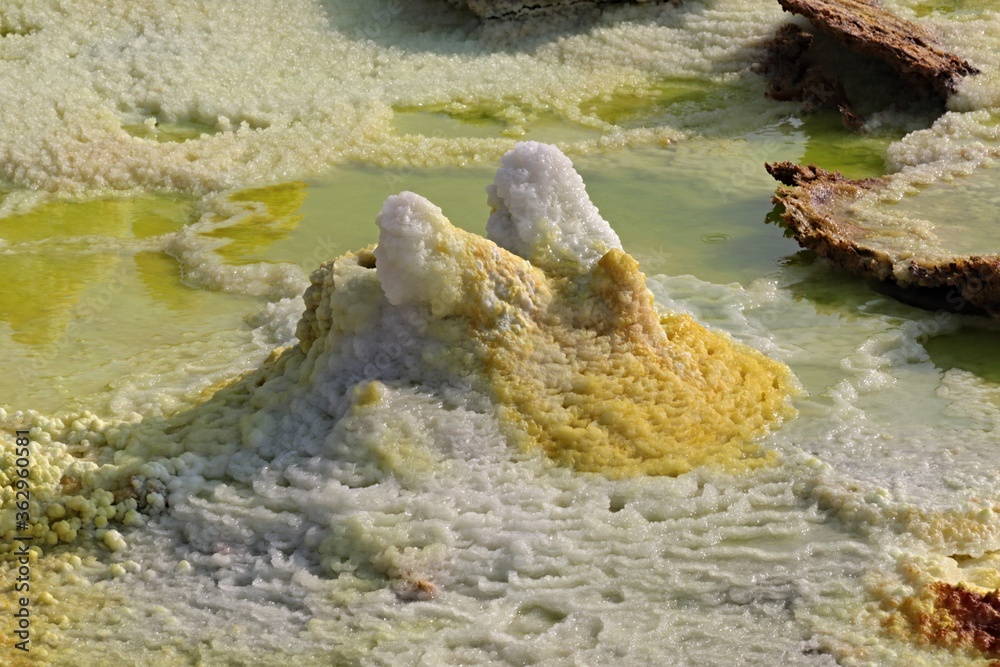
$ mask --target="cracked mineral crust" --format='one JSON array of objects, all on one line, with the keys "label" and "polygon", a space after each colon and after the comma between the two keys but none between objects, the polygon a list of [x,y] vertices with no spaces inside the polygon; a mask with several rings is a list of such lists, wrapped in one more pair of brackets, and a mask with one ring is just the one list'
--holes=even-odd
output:
[{"label": "cracked mineral crust", "polygon": [[901,18],[884,9],[872,0],[778,0],[784,10],[806,17],[814,27],[838,40],[853,51],[872,56],[885,62],[905,78],[926,81],[941,97],[946,98],[955,92],[962,78],[980,71],[971,64],[942,48],[928,31],[916,24]]},{"label": "cracked mineral crust", "polygon": [[800,245],[827,259],[833,264],[861,277],[901,288],[898,296],[917,305],[969,313],[984,313],[1000,319],[1000,255],[978,254],[965,255],[951,254],[935,244],[936,238],[910,239],[916,232],[890,225],[876,227],[856,216],[856,205],[871,193],[877,193],[888,181],[883,178],[854,180],[813,165],[805,166],[785,162],[765,165],[769,173],[782,184],[772,201],[784,205],[782,220]]}]

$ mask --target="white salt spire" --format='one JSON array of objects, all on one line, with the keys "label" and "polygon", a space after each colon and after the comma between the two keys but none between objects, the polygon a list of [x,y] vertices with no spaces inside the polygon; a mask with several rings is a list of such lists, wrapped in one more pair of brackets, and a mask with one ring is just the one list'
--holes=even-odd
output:
[{"label": "white salt spire", "polygon": [[536,266],[548,270],[577,265],[583,270],[589,270],[609,250],[622,248],[619,238],[589,198],[583,180],[567,157],[555,146],[534,142],[525,142],[518,144],[503,156],[493,184],[487,187],[488,200],[493,210],[487,225],[488,237],[502,247],[530,261]]}]

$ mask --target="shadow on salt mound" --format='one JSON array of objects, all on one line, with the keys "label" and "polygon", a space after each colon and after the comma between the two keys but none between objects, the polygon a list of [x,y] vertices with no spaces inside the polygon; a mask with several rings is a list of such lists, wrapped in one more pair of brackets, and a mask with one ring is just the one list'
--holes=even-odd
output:
[{"label": "shadow on salt mound", "polygon": [[[722,334],[710,332],[686,315],[658,315],[636,260],[621,250],[617,236],[592,204],[570,161],[554,147],[527,141],[508,153],[489,192],[494,211],[488,227],[492,241],[455,228],[430,201],[408,192],[388,198],[378,218],[380,237],[376,250],[347,255],[323,266],[314,274],[299,332],[302,349],[313,355],[340,355],[346,341],[343,317],[379,318],[386,327],[398,316],[416,322],[432,355],[422,354],[423,382],[434,386],[460,375],[470,389],[487,397],[509,439],[529,449],[541,448],[554,460],[582,471],[601,472],[615,477],[639,474],[677,475],[704,464],[737,471],[758,467],[774,457],[752,441],[792,412],[786,400],[795,384],[787,368]],[[359,295],[386,302],[358,304]],[[317,359],[308,367],[330,367]]]}]

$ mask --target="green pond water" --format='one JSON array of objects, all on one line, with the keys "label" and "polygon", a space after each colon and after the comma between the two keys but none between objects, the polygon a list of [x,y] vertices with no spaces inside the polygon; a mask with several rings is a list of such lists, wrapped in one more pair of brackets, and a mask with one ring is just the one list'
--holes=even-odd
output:
[{"label": "green pond water", "polygon": [[0,295],[0,338],[5,349],[1,401],[11,407],[51,411],[87,405],[100,409],[100,397],[104,390],[123,376],[148,369],[150,359],[176,353],[175,362],[188,361],[185,346],[224,331],[227,338],[241,338],[239,323],[254,303],[248,298],[192,289],[182,283],[179,267],[154,241],[191,222],[191,201],[171,196],[144,196],[79,202],[61,201],[42,204],[23,214],[9,216],[0,221],[4,243],[0,257],[0,270],[7,288]]}]

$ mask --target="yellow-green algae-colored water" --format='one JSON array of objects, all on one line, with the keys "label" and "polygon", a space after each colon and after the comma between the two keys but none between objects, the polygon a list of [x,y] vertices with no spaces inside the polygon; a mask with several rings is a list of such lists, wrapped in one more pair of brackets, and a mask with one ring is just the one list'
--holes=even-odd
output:
[{"label": "yellow-green algae-colored water", "polygon": [[[176,2],[6,2],[0,15],[0,273],[2,481],[1,661],[12,664],[417,664],[984,665],[995,657],[970,646],[949,627],[930,592],[938,581],[988,591],[1000,542],[1000,391],[994,323],[902,306],[801,252],[777,227],[763,161],[809,161],[854,177],[893,174],[891,189],[871,210],[973,250],[992,236],[989,198],[1000,142],[993,112],[1000,104],[1000,18],[990,3],[894,0],[885,6],[936,31],[943,43],[984,71],[963,85],[940,120],[889,109],[870,118],[868,134],[848,133],[829,115],[808,116],[764,97],[765,81],[752,70],[765,41],[789,16],[774,2],[731,0],[625,7],[540,23],[480,25],[469,13],[432,0],[208,3]],[[270,351],[295,343],[310,273],[321,263],[379,241],[375,219],[385,199],[407,189],[431,200],[457,226],[483,236],[491,213],[486,194],[502,155],[522,139],[555,143],[572,159],[593,201],[640,267],[662,313],[684,313],[788,366],[798,382],[790,416],[751,443],[767,461],[748,470],[708,465],[674,476],[582,473],[525,444],[463,354],[484,349],[451,335],[455,325],[385,305],[365,259],[327,274],[333,328],[303,353]],[[15,575],[14,430],[31,430],[31,653],[14,648]],[[567,405],[588,394],[579,382],[544,398]],[[545,350],[513,329],[513,350]]]}]

